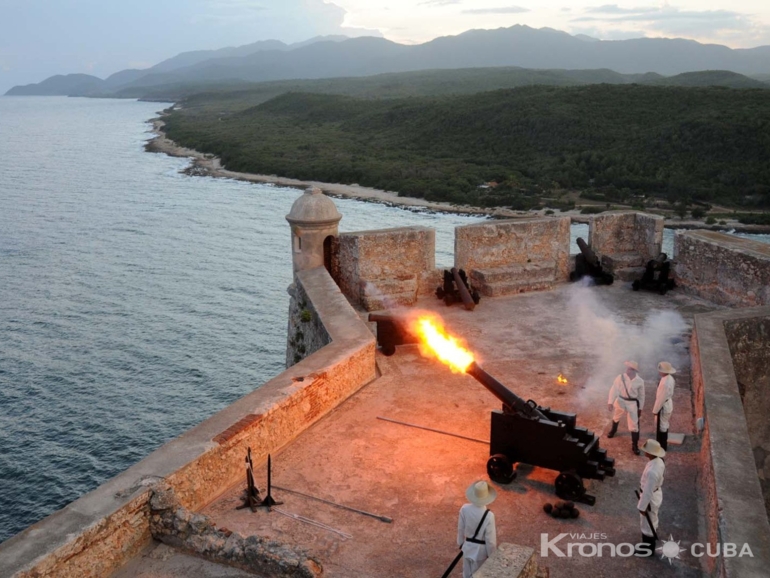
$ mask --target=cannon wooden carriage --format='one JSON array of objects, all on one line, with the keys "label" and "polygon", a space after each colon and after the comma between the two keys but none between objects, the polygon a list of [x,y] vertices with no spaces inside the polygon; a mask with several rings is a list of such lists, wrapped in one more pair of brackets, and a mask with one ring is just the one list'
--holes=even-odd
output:
[{"label": "cannon wooden carriage", "polygon": [[518,462],[558,471],[555,483],[556,494],[563,499],[582,502],[591,505],[595,504],[595,497],[587,493],[583,482],[584,478],[602,480],[607,476],[615,476],[614,459],[607,456],[607,450],[600,448],[598,435],[578,425],[575,413],[561,412],[542,407],[532,400],[525,401],[507,388],[480,367],[474,361],[465,372],[480,382],[503,403],[502,410],[492,411],[491,419],[490,456],[487,462],[487,473],[493,481],[503,484],[511,483],[517,477],[513,466]]}]

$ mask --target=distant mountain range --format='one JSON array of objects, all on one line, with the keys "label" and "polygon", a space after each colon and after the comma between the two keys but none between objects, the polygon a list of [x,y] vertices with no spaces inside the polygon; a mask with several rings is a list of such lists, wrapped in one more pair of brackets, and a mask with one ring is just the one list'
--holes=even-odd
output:
[{"label": "distant mountain range", "polygon": [[697,86],[705,80],[718,84],[767,87],[763,82],[770,78],[770,45],[745,50],[681,39],[642,39],[603,41],[583,35],[574,36],[557,30],[518,25],[494,30],[471,30],[456,36],[442,37],[420,45],[402,45],[380,38],[319,37],[306,42],[288,45],[273,39],[239,47],[183,53],[144,70],[124,70],[104,79],[82,74],[51,77],[38,84],[13,87],[7,95],[129,96],[139,97],[163,87],[229,85],[280,80],[370,76],[380,74],[423,70],[489,67],[519,67],[531,69],[565,69],[570,70],[605,69],[626,75],[651,73],[666,76],[702,71],[724,71],[710,76],[696,75],[689,79]]}]

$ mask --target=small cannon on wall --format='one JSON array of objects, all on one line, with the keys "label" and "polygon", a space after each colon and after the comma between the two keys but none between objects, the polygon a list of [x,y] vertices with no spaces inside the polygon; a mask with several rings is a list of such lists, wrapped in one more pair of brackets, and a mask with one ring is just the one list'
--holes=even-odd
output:
[{"label": "small cannon on wall", "polygon": [[555,481],[556,494],[562,499],[582,502],[592,506],[595,502],[595,497],[586,493],[583,478],[603,480],[607,476],[615,476],[614,459],[607,456],[606,450],[599,447],[599,438],[592,432],[576,425],[576,414],[554,411],[547,407],[542,407],[532,400],[524,401],[485,371],[474,360],[465,371],[482,384],[503,403],[502,411],[496,409],[491,415],[490,456],[487,463],[487,473],[493,481],[503,484],[511,483],[515,478],[514,464],[519,462],[557,471],[558,475]]},{"label": "small cannon on wall", "polygon": [[392,356],[395,352],[397,345],[419,343],[419,338],[408,329],[406,320],[398,316],[385,313],[370,313],[368,317],[369,322],[377,322],[376,338],[383,354],[387,356]]},{"label": "small cannon on wall", "polygon": [[658,257],[649,261],[646,265],[644,273],[642,277],[632,283],[632,290],[637,291],[643,289],[659,292],[662,296],[666,294],[668,290],[675,288],[675,282],[672,275],[671,268],[671,261],[668,261],[666,253],[660,253]]},{"label": "small cannon on wall", "polygon": [[472,311],[480,301],[480,295],[475,289],[471,287],[466,274],[463,269],[452,268],[451,271],[444,269],[443,278],[443,284],[437,288],[435,293],[437,298],[443,300],[446,305],[450,306],[454,303],[462,302],[466,310]]},{"label": "small cannon on wall", "polygon": [[581,252],[576,255],[576,262],[575,271],[570,274],[570,281],[576,281],[586,276],[592,277],[597,285],[609,285],[613,283],[614,279],[612,274],[604,270],[598,257],[582,238],[577,238],[576,242]]}]

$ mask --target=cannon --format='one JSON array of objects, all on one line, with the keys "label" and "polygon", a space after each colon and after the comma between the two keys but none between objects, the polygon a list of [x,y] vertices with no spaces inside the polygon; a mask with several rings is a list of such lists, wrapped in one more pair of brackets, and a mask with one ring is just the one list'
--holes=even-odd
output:
[{"label": "cannon", "polygon": [[576,414],[557,411],[542,407],[532,400],[525,401],[485,371],[474,360],[465,371],[477,380],[502,402],[502,410],[492,411],[491,418],[490,455],[487,463],[487,474],[496,483],[507,484],[515,479],[514,465],[518,462],[558,471],[555,481],[555,491],[560,498],[594,505],[595,497],[586,493],[583,478],[602,480],[607,476],[615,476],[614,459],[607,456],[606,450],[599,447],[599,438],[586,428],[577,426]]},{"label": "cannon", "polygon": [[406,320],[398,316],[385,313],[370,313],[368,317],[369,322],[377,322],[377,333],[376,331],[377,342],[381,348],[382,353],[387,356],[392,356],[395,352],[395,346],[410,343],[419,343],[419,338],[409,330]]},{"label": "cannon", "polygon": [[435,293],[437,298],[443,300],[447,306],[462,301],[466,310],[472,311],[480,301],[480,294],[469,284],[465,271],[461,269],[452,268],[451,271],[445,270],[443,276],[443,284],[437,288]]},{"label": "cannon", "polygon": [[675,288],[675,282],[671,275],[671,263],[668,259],[666,253],[660,253],[656,258],[647,262],[643,276],[632,283],[632,288],[635,292],[641,289],[656,291],[662,295],[666,294],[668,290]]},{"label": "cannon", "polygon": [[570,274],[570,281],[576,281],[586,276],[592,277],[597,285],[608,285],[612,284],[614,279],[612,274],[603,270],[599,259],[593,251],[582,238],[577,238],[576,242],[581,252],[576,257],[576,264],[575,271]]}]

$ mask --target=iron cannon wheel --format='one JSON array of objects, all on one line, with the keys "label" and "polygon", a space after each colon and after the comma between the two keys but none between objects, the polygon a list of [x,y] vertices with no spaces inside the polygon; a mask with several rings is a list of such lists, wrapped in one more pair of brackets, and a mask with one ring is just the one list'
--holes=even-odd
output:
[{"label": "iron cannon wheel", "polygon": [[395,345],[389,344],[387,345],[383,345],[382,348],[382,353],[386,356],[391,356],[395,354],[396,349]]},{"label": "iron cannon wheel", "polygon": [[555,489],[557,496],[565,500],[578,501],[582,499],[586,492],[582,479],[580,476],[573,472],[561,472],[557,477],[555,481]]},{"label": "iron cannon wheel", "polygon": [[503,454],[494,454],[487,460],[487,472],[491,480],[500,484],[509,484],[515,479],[516,473],[513,468],[513,464],[509,458]]}]

